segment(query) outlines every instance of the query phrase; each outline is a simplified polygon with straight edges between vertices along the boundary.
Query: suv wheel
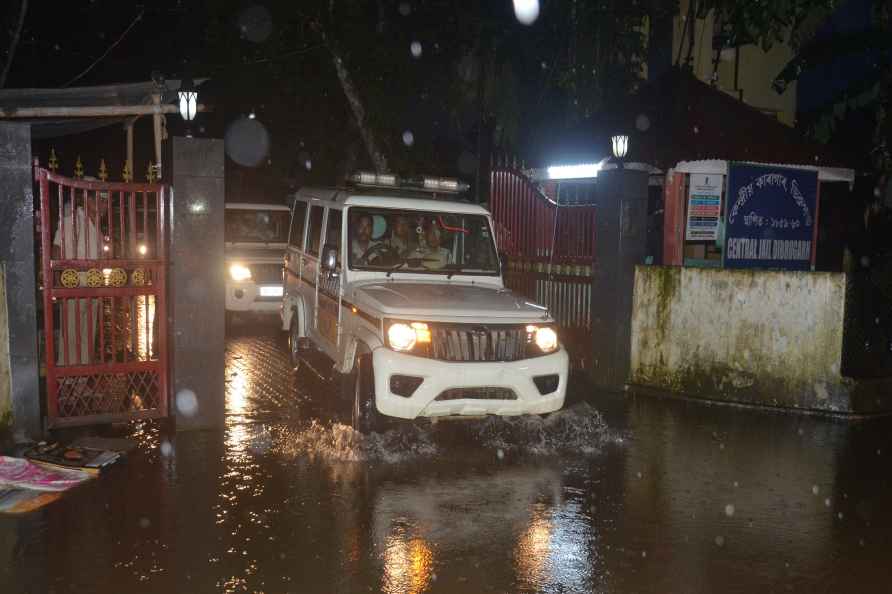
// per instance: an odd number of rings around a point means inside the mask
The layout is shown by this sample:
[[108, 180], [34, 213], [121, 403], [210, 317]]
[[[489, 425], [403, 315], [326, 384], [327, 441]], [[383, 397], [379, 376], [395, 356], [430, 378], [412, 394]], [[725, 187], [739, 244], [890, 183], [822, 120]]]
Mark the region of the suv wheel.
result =
[[354, 373], [355, 378], [352, 417], [352, 426], [355, 431], [365, 434], [378, 431], [382, 425], [382, 419], [376, 408], [374, 390], [374, 375], [371, 356], [365, 354], [356, 361], [357, 368]]
[[298, 322], [296, 314], [294, 314], [291, 321], [289, 333], [289, 346], [290, 358], [292, 366], [297, 367], [300, 361], [300, 340]]

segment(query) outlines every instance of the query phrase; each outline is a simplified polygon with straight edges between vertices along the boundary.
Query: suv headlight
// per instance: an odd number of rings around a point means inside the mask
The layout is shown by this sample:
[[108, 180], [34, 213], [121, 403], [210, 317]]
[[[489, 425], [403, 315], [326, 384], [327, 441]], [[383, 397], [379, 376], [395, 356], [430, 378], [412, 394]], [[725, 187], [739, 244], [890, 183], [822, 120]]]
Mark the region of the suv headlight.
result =
[[558, 338], [557, 333], [553, 327], [549, 326], [532, 326], [527, 326], [528, 339], [532, 342], [544, 353], [549, 353], [555, 351], [558, 347]]
[[393, 322], [388, 328], [387, 333], [388, 343], [391, 348], [398, 351], [408, 351], [413, 349], [417, 343], [431, 343], [431, 333], [427, 324], [418, 322], [406, 323], [408, 322]]
[[239, 263], [235, 263], [230, 266], [229, 271], [232, 280], [237, 281], [243, 281], [248, 280], [252, 278], [251, 270], [247, 267]]

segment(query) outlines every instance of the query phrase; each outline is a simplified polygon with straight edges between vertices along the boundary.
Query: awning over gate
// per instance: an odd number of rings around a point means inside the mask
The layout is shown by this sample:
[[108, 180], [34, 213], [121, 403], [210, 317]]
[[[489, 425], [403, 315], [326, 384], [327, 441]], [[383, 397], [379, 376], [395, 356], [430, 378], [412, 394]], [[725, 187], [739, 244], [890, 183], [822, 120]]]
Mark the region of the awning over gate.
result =
[[[176, 102], [176, 93], [180, 86], [180, 80], [165, 80], [158, 83], [154, 81], [83, 87], [57, 88], [0, 89], [0, 110], [9, 113], [24, 109], [47, 108], [86, 108], [142, 106], [152, 105], [152, 96], [160, 87], [162, 105]], [[83, 117], [53, 117], [15, 118], [15, 121], [31, 124], [32, 138], [40, 139], [80, 133], [122, 122], [134, 116], [128, 115], [98, 115]], [[205, 82], [207, 78], [194, 80], [196, 87]]]

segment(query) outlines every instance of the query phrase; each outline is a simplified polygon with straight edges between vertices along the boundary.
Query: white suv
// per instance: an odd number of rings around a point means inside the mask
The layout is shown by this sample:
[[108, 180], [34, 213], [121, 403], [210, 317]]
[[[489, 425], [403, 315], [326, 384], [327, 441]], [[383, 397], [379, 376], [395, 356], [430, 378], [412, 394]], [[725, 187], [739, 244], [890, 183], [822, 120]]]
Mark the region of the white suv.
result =
[[227, 278], [225, 303], [227, 327], [235, 314], [277, 314], [280, 309], [283, 293], [282, 259], [287, 243], [290, 218], [289, 208], [282, 204], [226, 203], [225, 208], [225, 254]]
[[563, 407], [568, 373], [568, 355], [558, 342], [555, 324], [546, 309], [504, 288], [490, 214], [480, 206], [458, 201], [450, 195], [463, 188], [457, 181], [437, 178], [403, 181], [393, 175], [363, 173], [352, 176], [353, 187], [338, 189], [301, 189], [294, 198], [289, 243], [285, 257], [285, 293], [282, 305], [283, 329], [288, 330], [294, 364], [302, 358], [301, 348], [314, 347], [333, 361], [335, 371], [343, 375], [342, 393], [353, 402], [353, 427], [360, 432], [377, 429], [382, 415], [404, 419], [494, 415], [546, 414]]

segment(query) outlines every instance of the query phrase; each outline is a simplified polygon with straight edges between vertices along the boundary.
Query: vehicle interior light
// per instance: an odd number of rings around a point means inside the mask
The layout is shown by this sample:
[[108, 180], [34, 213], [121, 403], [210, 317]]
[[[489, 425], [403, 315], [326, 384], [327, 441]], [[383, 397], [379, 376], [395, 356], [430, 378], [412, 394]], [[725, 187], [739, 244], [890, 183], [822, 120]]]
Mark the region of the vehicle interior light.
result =
[[142, 255], [146, 255], [148, 251], [146, 244], [141, 244], [138, 249], [139, 253]]
[[252, 278], [251, 270], [247, 267], [241, 264], [236, 263], [231, 265], [229, 271], [231, 278], [235, 281], [241, 281], [248, 280]]

